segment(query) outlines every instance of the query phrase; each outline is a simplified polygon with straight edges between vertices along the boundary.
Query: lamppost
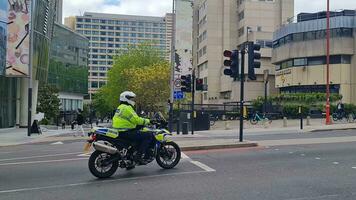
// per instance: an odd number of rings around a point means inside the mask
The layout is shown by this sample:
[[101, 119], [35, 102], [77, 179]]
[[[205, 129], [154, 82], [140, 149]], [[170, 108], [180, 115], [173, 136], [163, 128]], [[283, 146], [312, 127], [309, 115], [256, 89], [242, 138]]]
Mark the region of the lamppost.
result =
[[330, 71], [329, 67], [330, 63], [330, 4], [329, 0], [327, 0], [327, 28], [326, 32], [327, 36], [326, 35], [327, 41], [327, 54], [326, 58], [327, 68], [327, 73], [326, 77], [327, 81], [326, 86], [326, 125], [330, 125], [331, 124], [330, 115]]

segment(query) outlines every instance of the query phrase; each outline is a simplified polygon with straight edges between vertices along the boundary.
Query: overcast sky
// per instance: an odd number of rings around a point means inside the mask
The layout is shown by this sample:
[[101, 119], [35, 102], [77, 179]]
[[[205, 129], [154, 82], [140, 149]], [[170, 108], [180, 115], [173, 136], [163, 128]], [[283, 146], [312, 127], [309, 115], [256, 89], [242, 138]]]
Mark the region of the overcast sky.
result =
[[[108, 13], [121, 14], [141, 15], [154, 16], [164, 16], [164, 14], [171, 11], [172, 0], [63, 0], [64, 11], [64, 16], [80, 15], [87, 11]], [[314, 12], [324, 10], [326, 10], [326, 0], [295, 0], [295, 14], [302, 12]], [[356, 0], [330, 0], [331, 4], [331, 10], [346, 9], [356, 9]]]

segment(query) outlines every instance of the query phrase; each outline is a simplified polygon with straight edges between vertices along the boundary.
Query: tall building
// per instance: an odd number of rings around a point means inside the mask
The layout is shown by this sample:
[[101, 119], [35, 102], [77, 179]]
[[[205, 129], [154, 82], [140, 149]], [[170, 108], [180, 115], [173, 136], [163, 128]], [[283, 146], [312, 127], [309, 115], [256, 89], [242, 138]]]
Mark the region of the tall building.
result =
[[89, 65], [89, 75], [88, 79], [89, 83], [89, 92], [90, 96], [94, 93], [101, 87], [106, 84], [107, 78], [107, 73], [111, 68], [113, 64], [113, 57], [116, 53], [117, 50], [124, 52], [128, 45], [132, 45], [147, 42], [151, 42], [153, 43], [164, 52], [166, 52], [166, 58], [169, 59], [170, 45], [170, 39], [172, 36], [172, 15], [167, 13], [165, 17], [157, 17], [139, 16], [127, 15], [107, 14], [87, 12], [82, 16], [69, 17], [65, 19], [65, 24], [72, 29], [85, 36], [90, 40]]
[[[326, 92], [326, 22], [326, 12], [321, 12], [317, 13], [302, 13], [298, 15], [297, 21], [286, 25], [277, 30], [274, 35], [272, 60], [276, 67], [276, 86], [280, 91], [285, 93], [312, 92]], [[356, 14], [355, 10], [346, 10], [339, 12], [332, 12], [330, 20], [331, 31], [330, 48], [330, 92], [342, 94], [344, 103], [356, 103], [356, 58], [355, 54], [356, 50]]]
[[74, 120], [77, 109], [83, 109], [83, 103], [84, 97], [88, 92], [88, 64], [89, 42], [87, 38], [60, 24], [56, 23], [54, 27], [54, 33], [51, 44], [51, 51], [49, 68], [48, 73], [48, 84], [56, 87], [59, 91], [59, 98], [61, 102], [61, 119], [62, 117], [68, 122]]
[[63, 0], [57, 0], [55, 1], [56, 3], [56, 7], [55, 22], [56, 22], [60, 24], [62, 24], [63, 12]]
[[[26, 0], [20, 0], [16, 1], [0, 1], [0, 14], [11, 15], [11, 23], [6, 24], [0, 22], [0, 48], [0, 128], [16, 127], [14, 126], [27, 127], [28, 107], [28, 90], [29, 86], [28, 75], [32, 75], [33, 90], [32, 101], [32, 120], [36, 112], [37, 97], [38, 85], [43, 84], [47, 82], [50, 44], [53, 32], [54, 14], [56, 6], [54, 0], [37, 0], [35, 5], [35, 18], [33, 38], [34, 50], [32, 60], [33, 66], [32, 71], [30, 71], [28, 66], [29, 60], [29, 35], [25, 34], [28, 30], [29, 17], [27, 11], [31, 8]], [[6, 41], [4, 44], [4, 29], [6, 33]], [[6, 55], [4, 55], [3, 48], [6, 48]], [[0, 16], [1, 22], [4, 16]], [[16, 28], [10, 27], [15, 25]], [[2, 61], [6, 58], [6, 62]]]
[[214, 103], [235, 102], [240, 100], [240, 82], [231, 79], [223, 74], [224, 67], [223, 64], [223, 51], [235, 49], [248, 40], [261, 44], [261, 68], [256, 70], [257, 81], [247, 81], [245, 85], [245, 100], [250, 100], [255, 98], [264, 94], [264, 86], [263, 79], [264, 70], [269, 70], [269, 76], [268, 93], [272, 94], [277, 92], [274, 85], [274, 67], [271, 62], [273, 32], [294, 15], [294, 0], [195, 0], [194, 5], [193, 28], [193, 64], [196, 70], [198, 76], [204, 80], [204, 84], [208, 84], [208, 91], [202, 93], [197, 96], [201, 103]]

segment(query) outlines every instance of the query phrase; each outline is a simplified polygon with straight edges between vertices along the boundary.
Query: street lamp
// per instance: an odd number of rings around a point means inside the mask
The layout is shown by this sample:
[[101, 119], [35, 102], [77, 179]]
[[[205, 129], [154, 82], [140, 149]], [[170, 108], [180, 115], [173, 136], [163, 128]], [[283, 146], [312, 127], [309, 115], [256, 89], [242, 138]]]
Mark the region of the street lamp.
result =
[[330, 63], [330, 4], [329, 0], [327, 0], [327, 31], [326, 29], [327, 37], [327, 54], [326, 58], [327, 66], [327, 71], [326, 95], [326, 125], [330, 125], [331, 124], [330, 115], [330, 71], [329, 67]]

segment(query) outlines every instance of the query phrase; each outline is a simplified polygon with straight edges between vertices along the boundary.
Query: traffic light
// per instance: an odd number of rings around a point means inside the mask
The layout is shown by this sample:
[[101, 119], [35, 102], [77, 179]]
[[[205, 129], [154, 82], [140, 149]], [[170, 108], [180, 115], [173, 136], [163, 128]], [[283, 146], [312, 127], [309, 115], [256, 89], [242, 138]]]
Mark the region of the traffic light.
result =
[[185, 75], [187, 76], [182, 75], [181, 78], [181, 91], [186, 92], [191, 92], [192, 90], [192, 76], [190, 75]]
[[203, 91], [204, 89], [203, 79], [199, 78], [197, 78], [196, 81], [196, 90], [199, 91]]
[[230, 58], [228, 60], [224, 60], [224, 66], [227, 67], [229, 67], [224, 70], [224, 74], [233, 78], [236, 79], [239, 77], [239, 52], [238, 50], [228, 51], [230, 50], [225, 50], [223, 53], [224, 57]]
[[255, 69], [256, 68], [260, 68], [261, 64], [261, 63], [259, 60], [261, 59], [261, 55], [258, 51], [260, 50], [261, 46], [258, 44], [254, 44], [253, 42], [249, 42], [248, 45], [248, 78], [251, 80], [256, 80]]

